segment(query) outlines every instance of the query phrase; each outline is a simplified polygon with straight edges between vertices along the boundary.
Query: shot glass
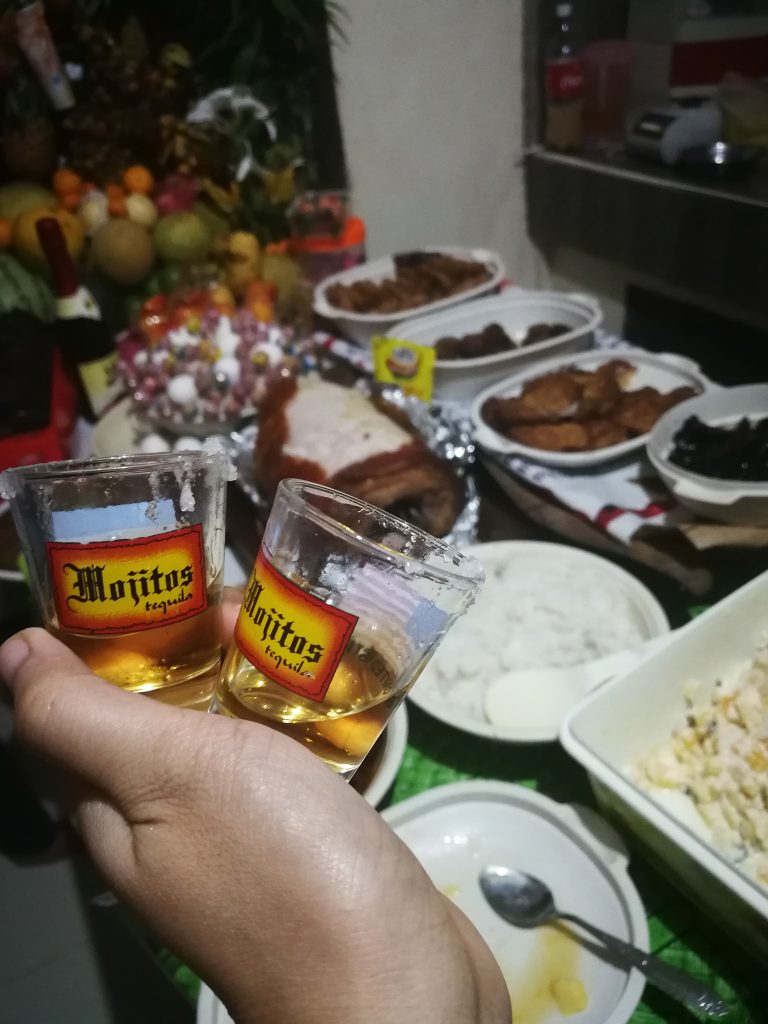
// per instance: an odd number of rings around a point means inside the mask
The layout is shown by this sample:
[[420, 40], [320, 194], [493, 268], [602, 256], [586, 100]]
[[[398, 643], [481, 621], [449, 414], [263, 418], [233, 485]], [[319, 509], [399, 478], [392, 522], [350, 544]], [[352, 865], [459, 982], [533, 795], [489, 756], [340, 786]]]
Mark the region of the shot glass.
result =
[[484, 578], [480, 563], [405, 522], [355, 498], [325, 487], [294, 479], [281, 481], [238, 617], [233, 638], [210, 711], [264, 724], [301, 742], [345, 778], [351, 778], [453, 622], [470, 606]]
[[207, 710], [221, 663], [220, 611], [224, 552], [226, 487], [229, 459], [222, 449], [208, 451], [109, 458], [33, 465], [5, 471], [0, 477], [0, 493], [8, 499], [45, 627], [79, 655], [95, 674], [126, 689], [147, 694], [169, 704]]

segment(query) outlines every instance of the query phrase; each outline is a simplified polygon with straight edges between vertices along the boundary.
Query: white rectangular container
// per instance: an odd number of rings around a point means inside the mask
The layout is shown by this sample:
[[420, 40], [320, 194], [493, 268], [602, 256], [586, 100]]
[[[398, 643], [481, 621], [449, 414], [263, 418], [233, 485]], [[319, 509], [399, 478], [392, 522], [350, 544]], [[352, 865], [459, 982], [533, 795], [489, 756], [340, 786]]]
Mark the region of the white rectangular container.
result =
[[567, 751], [587, 769], [601, 808], [628, 829], [682, 889], [754, 952], [768, 956], [768, 891], [747, 876], [715, 850], [693, 806], [681, 793], [678, 800], [663, 804], [635, 785], [625, 773], [629, 765], [668, 737], [686, 716], [683, 686], [689, 679], [712, 684], [740, 663], [751, 660], [768, 632], [768, 572], [728, 597], [678, 632], [670, 644], [630, 672], [601, 687], [573, 711], [562, 727], [560, 739]]
[[[438, 400], [468, 402], [486, 388], [524, 366], [559, 355], [591, 348], [594, 342], [594, 333], [604, 318], [599, 302], [587, 295], [510, 288], [501, 295], [460, 304], [444, 311], [399, 322], [388, 331], [388, 336], [431, 347], [444, 336], [461, 336], [479, 332], [492, 323], [497, 323], [518, 347], [501, 353], [469, 359], [436, 360], [434, 367], [434, 398]], [[568, 332], [551, 339], [522, 347], [521, 342], [531, 325], [542, 323], [559, 323], [569, 327]]]

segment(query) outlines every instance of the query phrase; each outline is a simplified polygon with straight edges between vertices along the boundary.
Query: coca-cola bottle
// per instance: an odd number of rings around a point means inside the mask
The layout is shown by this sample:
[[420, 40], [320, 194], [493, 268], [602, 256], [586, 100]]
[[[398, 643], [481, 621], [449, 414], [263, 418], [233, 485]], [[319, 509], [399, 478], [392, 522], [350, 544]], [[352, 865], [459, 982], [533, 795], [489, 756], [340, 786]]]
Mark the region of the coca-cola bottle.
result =
[[40, 219], [36, 225], [38, 237], [50, 267], [55, 295], [57, 312], [56, 331], [62, 358], [74, 378], [81, 397], [81, 412], [89, 421], [95, 421], [121, 394], [122, 388], [117, 372], [117, 353], [112, 335], [102, 319], [99, 307], [92, 295], [82, 283], [76, 266], [70, 254], [59, 222], [54, 217]]
[[547, 46], [545, 56], [545, 87], [546, 109], [545, 142], [548, 147], [562, 151], [576, 150], [581, 147], [583, 139], [582, 112], [584, 87], [584, 68], [574, 37], [573, 5], [569, 3], [557, 3], [555, 10], [555, 27]]

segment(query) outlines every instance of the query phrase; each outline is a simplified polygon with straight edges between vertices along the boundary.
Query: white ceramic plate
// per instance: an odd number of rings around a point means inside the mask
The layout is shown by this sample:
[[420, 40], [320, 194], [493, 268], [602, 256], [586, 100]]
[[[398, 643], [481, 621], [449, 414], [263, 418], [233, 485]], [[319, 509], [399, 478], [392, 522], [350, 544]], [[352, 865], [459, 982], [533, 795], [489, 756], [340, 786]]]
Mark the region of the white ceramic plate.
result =
[[[670, 631], [669, 622], [660, 604], [650, 591], [632, 575], [602, 557], [564, 544], [524, 541], [503, 541], [493, 543], [473, 545], [463, 550], [479, 559], [486, 569], [491, 569], [499, 564], [514, 565], [515, 558], [522, 555], [528, 557], [532, 554], [561, 566], [567, 562], [576, 568], [582, 566], [593, 573], [600, 572], [612, 587], [624, 593], [636, 615], [639, 629], [647, 640]], [[509, 728], [492, 725], [487, 719], [471, 716], [437, 692], [437, 685], [432, 674], [434, 666], [429, 663], [409, 695], [409, 700], [433, 717], [460, 730], [482, 737], [510, 742], [523, 743], [555, 741], [566, 709], [546, 726], [530, 727], [523, 718], [517, 727]], [[489, 678], [477, 679], [477, 685], [484, 689], [494, 680]], [[465, 620], [459, 619], [451, 629], [460, 633]]]
[[[566, 1018], [576, 1024], [626, 1024], [641, 996], [645, 981], [639, 973], [619, 970], [576, 941], [543, 929], [521, 930], [504, 923], [487, 904], [478, 885], [479, 871], [490, 863], [524, 870], [540, 878], [552, 888], [557, 906], [585, 917], [606, 931], [648, 950], [647, 919], [637, 892], [627, 873], [627, 854], [619, 838], [594, 812], [559, 804], [529, 789], [502, 782], [473, 781], [438, 787], [387, 809], [382, 815], [414, 853], [433, 881], [470, 918], [493, 952], [509, 984], [516, 1018], [537, 1020], [537, 1024], [563, 1024], [564, 1018], [548, 996], [548, 984], [558, 976], [572, 976], [583, 983], [588, 999], [587, 1010]], [[538, 1014], [533, 1013], [537, 988], [545, 990]]]
[[472, 406], [472, 417], [478, 442], [489, 450], [502, 454], [523, 456], [537, 462], [563, 468], [581, 469], [600, 465], [623, 457], [643, 448], [649, 437], [647, 433], [618, 444], [591, 452], [553, 452], [530, 447], [508, 439], [490, 427], [482, 416], [482, 406], [491, 397], [509, 398], [518, 396], [527, 382], [551, 372], [571, 367], [592, 371], [612, 360], [623, 359], [637, 369], [626, 391], [633, 391], [650, 385], [665, 394], [681, 386], [690, 386], [700, 393], [712, 387], [711, 383], [690, 360], [670, 354], [654, 355], [634, 349], [620, 350], [596, 351], [568, 356], [561, 356], [526, 368], [489, 387], [474, 399]]
[[[377, 757], [377, 763], [373, 774], [362, 791], [362, 795], [375, 808], [384, 798], [393, 784], [397, 775], [406, 749], [408, 736], [408, 720], [406, 706], [403, 702], [393, 716], [378, 744], [383, 744], [381, 754], [377, 756], [377, 750], [372, 751], [370, 756]], [[365, 772], [365, 761], [359, 771]]]
[[[388, 725], [380, 742], [384, 744], [375, 772], [362, 794], [371, 805], [377, 806], [388, 792], [396, 777], [407, 745], [408, 729], [408, 718], [405, 704], [401, 704]], [[202, 984], [197, 1006], [196, 1024], [234, 1024], [222, 1003], [206, 985]]]
[[487, 249], [459, 247], [423, 246], [418, 251], [442, 253], [461, 259], [474, 260], [485, 264], [489, 271], [489, 279], [482, 284], [434, 302], [388, 314], [362, 314], [340, 309], [329, 302], [326, 296], [329, 287], [337, 283], [348, 285], [361, 280], [377, 281], [394, 277], [395, 269], [392, 257], [377, 259], [331, 276], [319, 284], [315, 289], [314, 310], [317, 314], [335, 322], [342, 333], [364, 347], [369, 345], [372, 337], [385, 334], [395, 322], [441, 310], [489, 293], [497, 289], [506, 276], [506, 270], [499, 255]]

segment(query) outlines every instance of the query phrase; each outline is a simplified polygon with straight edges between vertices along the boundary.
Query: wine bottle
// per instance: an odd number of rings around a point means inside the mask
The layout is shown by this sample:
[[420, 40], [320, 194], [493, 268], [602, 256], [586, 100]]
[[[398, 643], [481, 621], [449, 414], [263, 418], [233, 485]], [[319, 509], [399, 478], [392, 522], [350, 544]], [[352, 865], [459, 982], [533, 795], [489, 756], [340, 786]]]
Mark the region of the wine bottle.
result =
[[39, 240], [51, 270], [56, 299], [57, 321], [57, 336], [63, 360], [74, 376], [81, 396], [83, 416], [92, 421], [98, 418], [123, 391], [117, 372], [117, 354], [113, 339], [101, 316], [99, 307], [92, 295], [82, 283], [76, 266], [69, 252], [62, 229], [57, 219], [46, 217], [37, 221], [36, 227]]

